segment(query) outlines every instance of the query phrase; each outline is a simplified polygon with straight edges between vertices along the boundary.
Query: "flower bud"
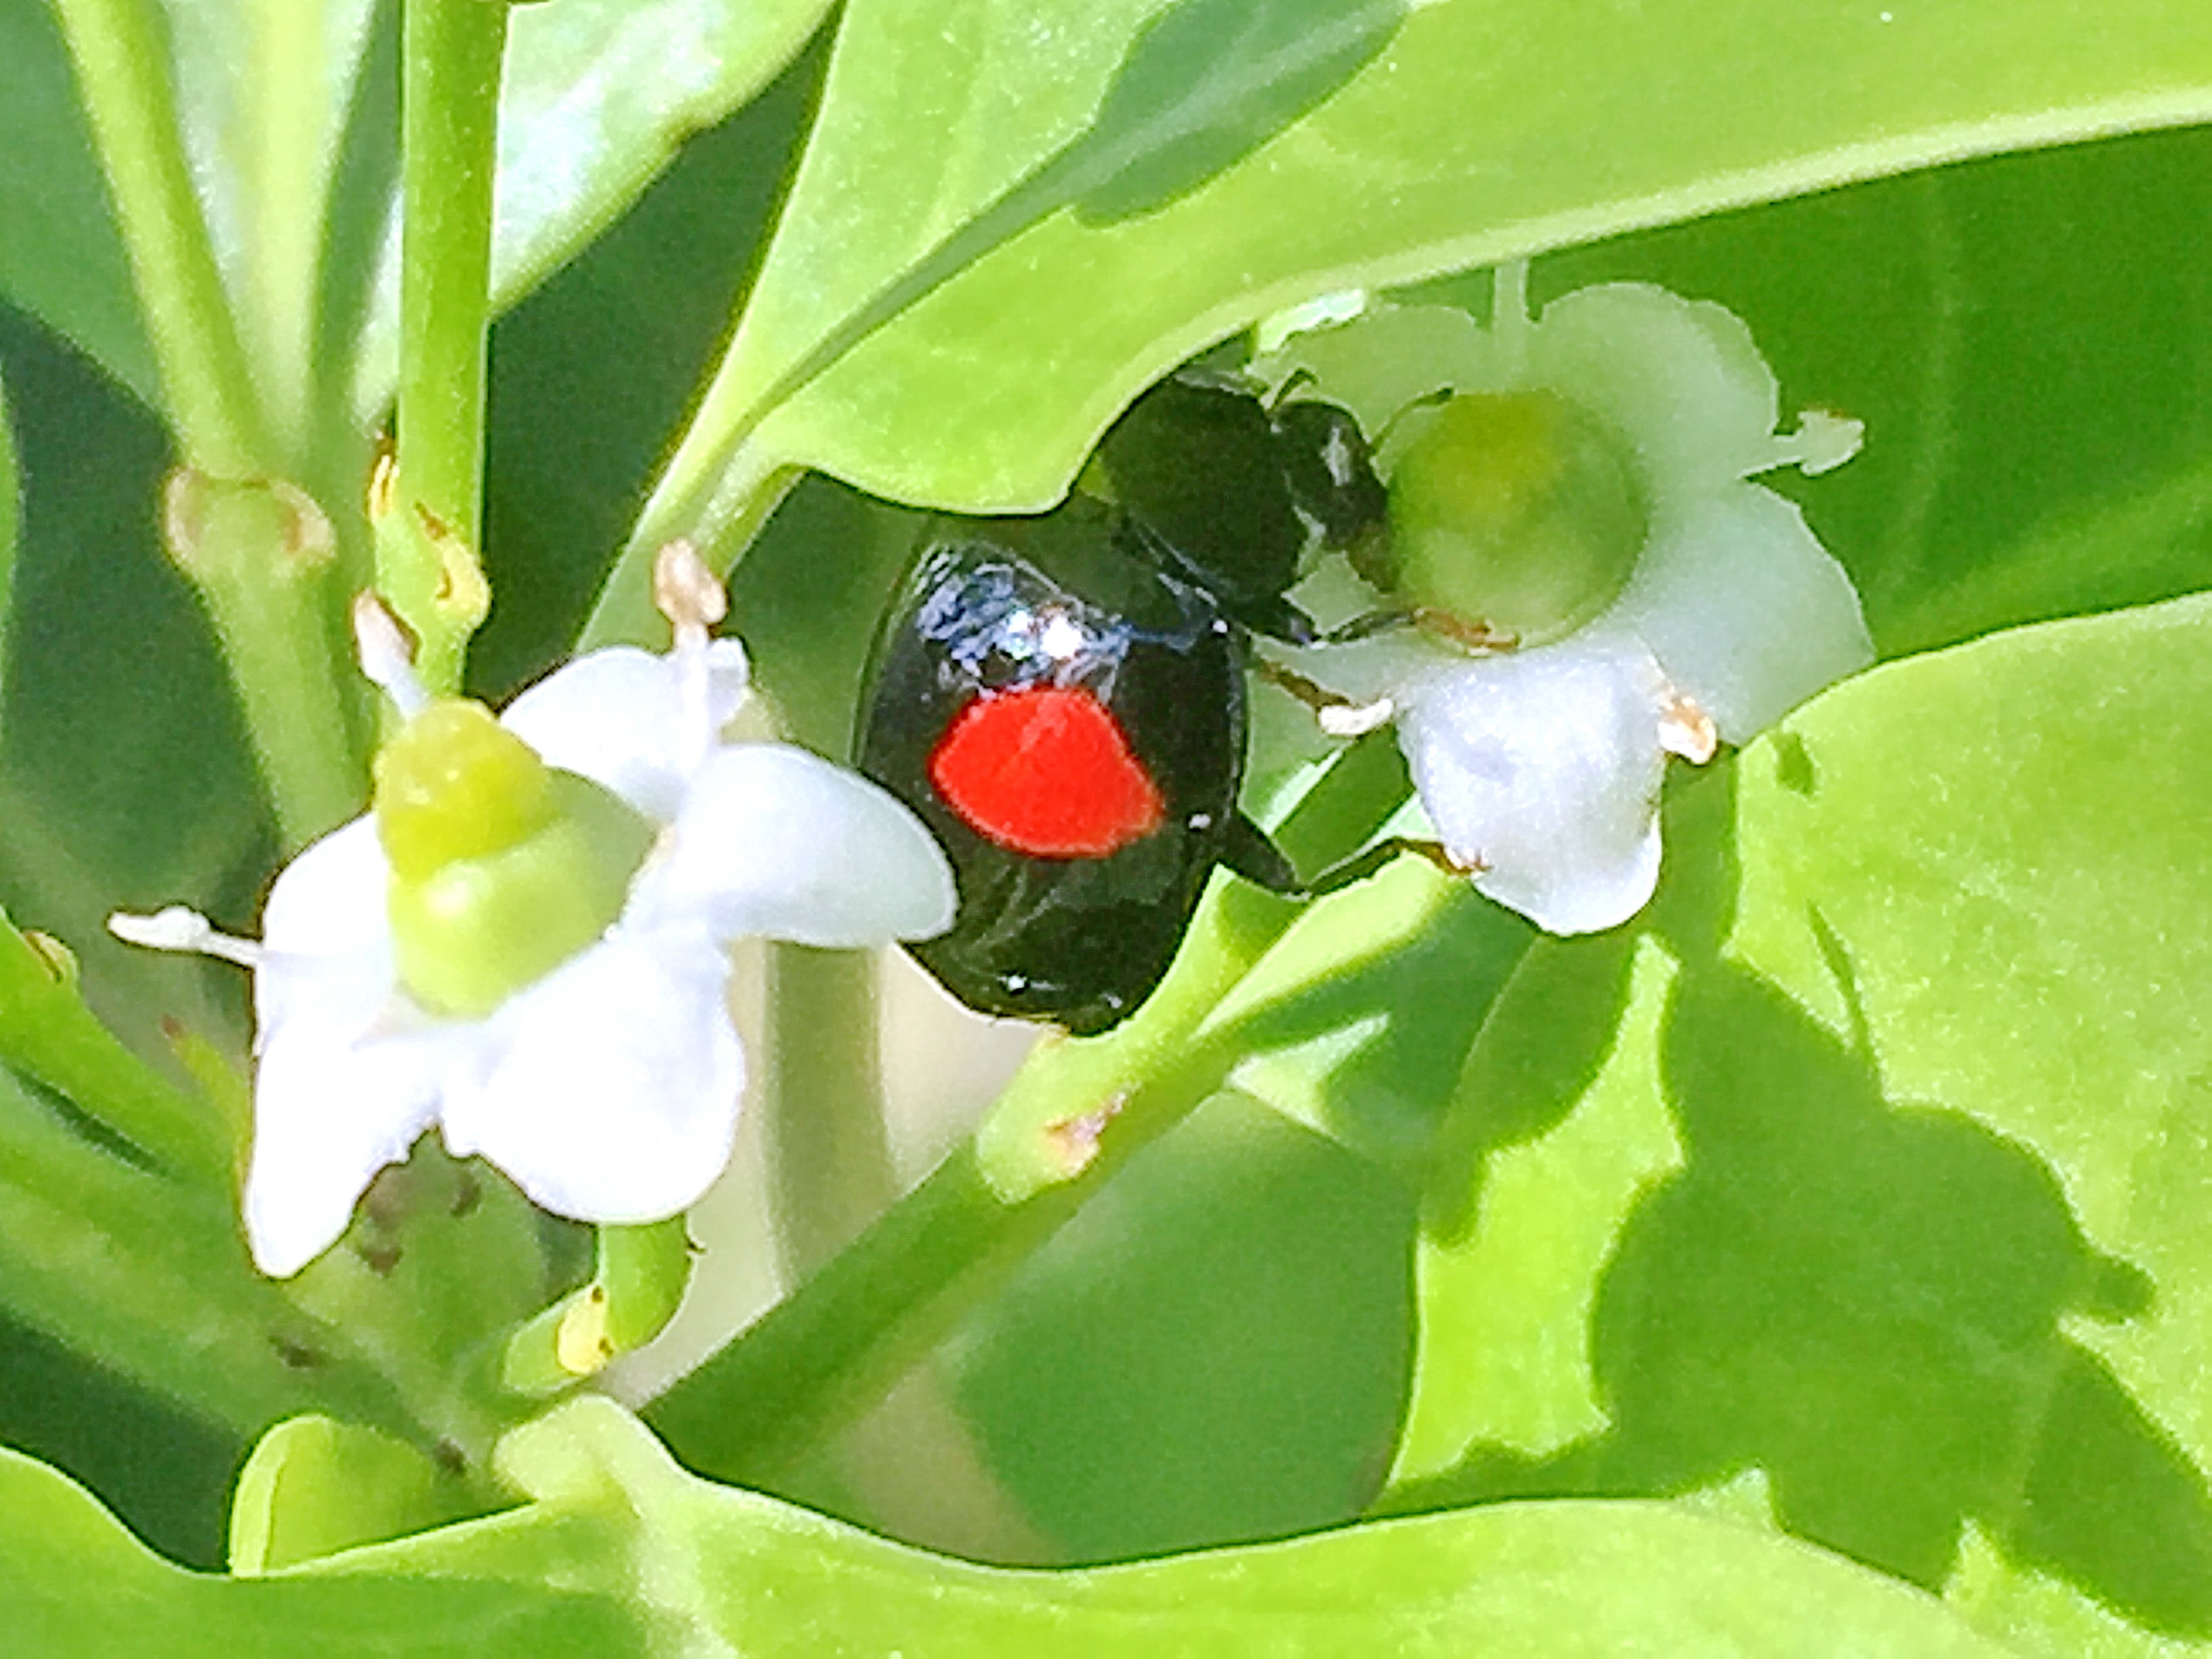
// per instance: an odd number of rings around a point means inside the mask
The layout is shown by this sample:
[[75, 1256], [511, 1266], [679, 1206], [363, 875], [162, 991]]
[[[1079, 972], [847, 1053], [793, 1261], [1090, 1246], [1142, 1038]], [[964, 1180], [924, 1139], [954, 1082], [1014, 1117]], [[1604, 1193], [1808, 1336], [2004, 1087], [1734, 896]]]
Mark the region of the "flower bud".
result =
[[1537, 391], [1456, 396], [1439, 411], [1400, 459], [1390, 481], [1387, 586], [1411, 606], [1440, 613], [1473, 631], [1506, 632], [1525, 645], [1540, 644], [1570, 634], [1601, 612], [1624, 588], [1646, 539], [1649, 517], [1625, 442], [1598, 419], [1554, 392]]

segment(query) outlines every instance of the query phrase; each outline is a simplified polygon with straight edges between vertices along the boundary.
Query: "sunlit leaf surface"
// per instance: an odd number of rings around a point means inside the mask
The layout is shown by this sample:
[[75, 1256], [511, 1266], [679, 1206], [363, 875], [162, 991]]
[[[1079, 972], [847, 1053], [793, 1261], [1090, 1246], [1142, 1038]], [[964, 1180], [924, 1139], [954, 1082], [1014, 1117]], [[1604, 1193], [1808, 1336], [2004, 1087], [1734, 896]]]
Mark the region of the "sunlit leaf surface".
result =
[[[2212, 104], [2212, 29], [2186, 0], [2142, 0], [2087, 21], [2069, 6], [1955, 0], [1889, 13], [1844, 1], [1793, 8], [1784, 27], [1762, 9], [1730, 3], [1640, 8], [1594, 30], [1577, 9], [1452, 0], [1413, 9], [1349, 0], [1133, 0], [1042, 16], [1030, 5], [975, 4], [923, 26], [897, 5], [857, 3], [844, 13], [818, 130], [730, 357], [663, 492], [673, 512], [738, 513], [740, 502], [708, 501], [726, 464], [735, 489], [793, 459], [906, 501], [1005, 511], [1039, 507], [1059, 495], [1097, 432], [1138, 388], [1195, 349], [1275, 307], [1351, 285], [1388, 283], [1963, 155], [2191, 118]], [[1158, 44], [1204, 15], [1219, 70], [1158, 76]], [[1269, 81], [1237, 73], [1237, 52], [1291, 36], [1308, 43]], [[1117, 181], [1103, 198], [1089, 160], [1110, 154]]]
[[[1779, 1651], [1965, 1659], [1996, 1652], [1930, 1600], [1870, 1572], [1747, 1529], [1640, 1504], [1534, 1505], [1358, 1529], [1281, 1546], [1059, 1577], [996, 1571], [909, 1551], [769, 1501], [690, 1480], [610, 1404], [574, 1407], [517, 1437], [507, 1468], [541, 1502], [481, 1522], [331, 1559], [308, 1572], [230, 1583], [185, 1575], [143, 1554], [85, 1495], [48, 1471], [15, 1459], [0, 1465], [9, 1498], [0, 1528], [0, 1574], [18, 1633], [46, 1650], [168, 1653], [191, 1643], [233, 1651], [673, 1654], [727, 1644], [760, 1655], [896, 1651], [915, 1656], [1022, 1655], [1339, 1655], [1351, 1647], [1417, 1656], [1519, 1647], [1570, 1656], [1658, 1650], [1747, 1656]], [[107, 1595], [88, 1603], [66, 1583], [96, 1560]]]

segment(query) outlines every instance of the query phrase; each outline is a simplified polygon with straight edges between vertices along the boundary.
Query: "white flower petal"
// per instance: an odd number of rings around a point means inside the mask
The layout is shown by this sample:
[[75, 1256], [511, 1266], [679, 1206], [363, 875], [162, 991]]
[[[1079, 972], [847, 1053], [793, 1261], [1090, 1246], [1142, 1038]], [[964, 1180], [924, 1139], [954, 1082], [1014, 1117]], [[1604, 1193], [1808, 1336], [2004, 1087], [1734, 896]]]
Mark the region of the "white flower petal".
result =
[[279, 874], [264, 908], [263, 957], [253, 980], [258, 1054], [268, 1046], [275, 1033], [297, 1020], [308, 1020], [337, 1030], [356, 1033], [370, 1030], [398, 995], [386, 904], [388, 869], [372, 818], [363, 816], [308, 847]]
[[253, 980], [257, 1054], [265, 1050], [278, 1032], [296, 1023], [308, 1023], [359, 1034], [391, 1024], [386, 1016], [405, 1006], [398, 988], [392, 950], [387, 939], [343, 954], [305, 955], [266, 950]]
[[718, 945], [694, 930], [642, 933], [619, 929], [502, 1006], [488, 1024], [488, 1042], [496, 1054], [479, 1077], [451, 1080], [441, 1115], [446, 1143], [458, 1156], [481, 1153], [506, 1171], [541, 1208], [580, 1220], [635, 1224], [672, 1216], [696, 1200], [727, 1163], [744, 1082], [744, 1057], [725, 1002], [729, 965]]
[[1772, 434], [1778, 419], [1778, 388], [1746, 324], [1719, 304], [1692, 301], [1651, 285], [1624, 283], [1574, 291], [1546, 308], [1531, 332], [1522, 384], [1547, 387], [1610, 422], [1636, 450], [1656, 519], [1664, 524], [1680, 504], [1774, 463]]
[[1669, 679], [1712, 717], [1722, 738], [1741, 744], [1811, 695], [1873, 661], [1874, 651], [1850, 580], [1811, 532], [1796, 506], [1759, 486], [1741, 483], [1716, 493], [1669, 533], [1656, 538], [1603, 623], [1632, 630], [1648, 644]]
[[263, 914], [263, 941], [270, 951], [298, 955], [339, 955], [372, 947], [389, 938], [385, 901], [388, 868], [372, 816], [363, 815], [311, 844], [288, 864], [272, 884]]
[[449, 1069], [467, 1060], [471, 1027], [438, 1027], [368, 1040], [349, 1009], [342, 1018], [307, 1009], [283, 1023], [262, 1027], [254, 1092], [254, 1141], [243, 1207], [254, 1261], [264, 1273], [280, 1278], [294, 1274], [336, 1242], [346, 1230], [356, 1203], [379, 1169], [404, 1158], [416, 1138], [434, 1121], [441, 1079]]
[[723, 939], [757, 935], [823, 947], [853, 947], [933, 936], [951, 924], [957, 897], [949, 864], [927, 829], [902, 804], [869, 781], [802, 750], [781, 744], [744, 744], [720, 750], [693, 778], [680, 815], [659, 852], [634, 884], [624, 923], [648, 928], [695, 921]]
[[[615, 647], [579, 658], [520, 695], [501, 715], [501, 722], [551, 764], [600, 782], [646, 814], [665, 823], [673, 817], [683, 798], [684, 775], [692, 760], [679, 658]], [[736, 713], [747, 694], [747, 663], [742, 645], [735, 639], [716, 639], [708, 645], [710, 720], [717, 732]]]
[[1644, 906], [1656, 885], [1661, 851], [1655, 807], [1663, 766], [1653, 700], [1658, 671], [1633, 641], [1587, 631], [1561, 644], [1467, 663], [1455, 675], [1431, 683], [1401, 721], [1401, 737], [1422, 804], [1455, 857], [1487, 866], [1473, 878], [1477, 888], [1555, 933], [1589, 933], [1623, 922]]

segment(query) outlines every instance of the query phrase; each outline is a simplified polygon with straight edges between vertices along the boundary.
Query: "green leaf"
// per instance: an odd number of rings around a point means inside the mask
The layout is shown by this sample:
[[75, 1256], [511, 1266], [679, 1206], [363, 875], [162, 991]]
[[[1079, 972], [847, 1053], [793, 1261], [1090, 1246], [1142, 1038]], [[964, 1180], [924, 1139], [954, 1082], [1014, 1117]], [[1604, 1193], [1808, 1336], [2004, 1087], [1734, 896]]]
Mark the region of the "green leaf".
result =
[[379, 1431], [318, 1415], [292, 1418], [275, 1426], [257, 1443], [238, 1478], [230, 1522], [228, 1562], [234, 1575], [251, 1577], [357, 1547], [422, 1531], [468, 1513], [467, 1495], [459, 1480], [408, 1444]]
[[[514, 8], [501, 104], [493, 286], [495, 309], [513, 304], [604, 232], [667, 165], [684, 139], [722, 119], [765, 87], [799, 51], [828, 9], [827, 0], [561, 0], [561, 3]], [[398, 368], [397, 232], [387, 237], [386, 261], [361, 340], [351, 401], [362, 419], [377, 419], [391, 394]]]
[[538, 1504], [511, 1515], [319, 1564], [313, 1579], [383, 1584], [419, 1575], [599, 1586], [634, 1598], [661, 1652], [727, 1643], [756, 1655], [897, 1651], [914, 1656], [1066, 1653], [1069, 1655], [1455, 1653], [1483, 1649], [1575, 1656], [1629, 1652], [1989, 1655], [1996, 1652], [1929, 1599], [1851, 1565], [1747, 1530], [1641, 1504], [1535, 1504], [1355, 1529], [1267, 1547], [1058, 1575], [999, 1571], [915, 1552], [757, 1497], [691, 1479], [611, 1402], [592, 1399], [563, 1407], [505, 1443], [501, 1467]]
[[[1669, 884], [1635, 958], [1615, 1038], [1559, 1082], [1472, 1070], [1461, 1107], [1476, 1124], [1520, 1123], [1437, 1173], [1442, 1223], [1422, 1251], [1423, 1356], [1393, 1504], [1407, 1508], [1523, 1492], [1664, 1493], [1718, 1486], [1754, 1469], [1783, 1527], [1954, 1595], [1990, 1633], [2067, 1652], [2093, 1628], [2118, 1651], [2149, 1650], [2147, 1632], [2212, 1638], [2211, 1239], [2201, 1197], [2212, 1176], [2212, 909], [2200, 859], [2212, 765], [2211, 599], [2030, 629], [1878, 670], [1801, 711], [1672, 815]], [[1516, 981], [1477, 1045], [1528, 1054], [1563, 1041], [1560, 998], [1515, 995]], [[1618, 974], [1587, 945], [1540, 945], [1528, 961], [1588, 988]]]
[[321, 1659], [321, 1656], [556, 1656], [615, 1659], [651, 1651], [638, 1620], [605, 1595], [531, 1584], [392, 1576], [231, 1579], [186, 1572], [148, 1553], [85, 1492], [52, 1469], [0, 1449], [0, 1598], [9, 1608], [9, 1640], [21, 1653], [132, 1656], [221, 1653], [241, 1659]]
[[[1039, 77], [1022, 42], [1033, 6], [963, 7], [956, 22], [865, 3], [846, 11], [817, 132], [736, 340], [636, 537], [632, 554], [675, 529], [742, 526], [781, 465], [813, 465], [896, 500], [983, 511], [1031, 510], [1058, 497], [1099, 431], [1137, 389], [1200, 348], [1277, 307], [1348, 285], [1388, 283], [1972, 153], [2187, 119], [2212, 107], [2212, 35], [2189, 0], [2139, 0], [2087, 23], [2060, 1], [1951, 0], [1892, 18], [1837, 0], [1792, 9], [1787, 29], [1743, 3], [1643, 9], [1594, 34], [1577, 10], [1453, 0], [1411, 10], [1382, 50], [1309, 113], [1254, 100], [1255, 82], [1233, 73], [1194, 77], [1175, 121], [1107, 136], [1125, 183], [1188, 159], [1190, 132], [1218, 125], [1259, 141], [1208, 152], [1224, 168], [1158, 211], [1121, 220], [1070, 212], [1101, 186], [1067, 157], [1102, 141], [1102, 123], [1151, 105], [1146, 28], [1239, 12], [1255, 33], [1371, 25], [1380, 9], [1329, 0], [1067, 7], [1054, 20], [1053, 73]], [[603, 629], [640, 601], [628, 584], [610, 595]]]

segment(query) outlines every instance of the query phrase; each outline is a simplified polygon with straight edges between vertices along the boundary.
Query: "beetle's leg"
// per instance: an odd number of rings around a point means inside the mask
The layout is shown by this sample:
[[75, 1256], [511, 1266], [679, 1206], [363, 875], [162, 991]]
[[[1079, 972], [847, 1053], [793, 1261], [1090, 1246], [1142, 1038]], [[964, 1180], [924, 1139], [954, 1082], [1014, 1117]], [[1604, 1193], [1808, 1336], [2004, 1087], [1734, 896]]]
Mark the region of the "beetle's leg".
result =
[[1401, 609], [1380, 608], [1362, 614], [1325, 632], [1319, 641], [1323, 644], [1342, 644], [1357, 642], [1416, 625], [1416, 613]]
[[1252, 630], [1296, 646], [1305, 647], [1318, 643], [1325, 637], [1308, 613], [1285, 599], [1278, 598], [1246, 605], [1237, 619]]
[[1410, 614], [1413, 625], [1480, 654], [1496, 654], [1518, 648], [1520, 636], [1511, 630], [1499, 629], [1484, 621], [1462, 619], [1442, 610], [1419, 606]]
[[1399, 408], [1384, 424], [1373, 441], [1373, 447], [1378, 452], [1387, 444], [1400, 422], [1416, 412], [1441, 407], [1449, 403], [1457, 395], [1455, 386], [1447, 384], [1413, 399]]
[[1479, 620], [1472, 622], [1429, 606], [1407, 610], [1384, 608], [1364, 613], [1320, 635], [1317, 643], [1326, 645], [1356, 643], [1405, 628], [1415, 628], [1442, 637], [1456, 645], [1483, 654], [1495, 654], [1518, 648], [1519, 637], [1516, 633]]
[[1310, 882], [1301, 881], [1284, 854], [1264, 830], [1241, 812], [1232, 819], [1219, 856], [1222, 864], [1254, 884], [1286, 897], [1306, 900], [1328, 896], [1378, 872], [1402, 854], [1422, 858], [1449, 876], [1467, 877], [1488, 867], [1479, 859], [1471, 864], [1458, 860], [1440, 842], [1431, 839], [1390, 836], [1321, 872]]
[[1393, 836], [1384, 839], [1320, 873], [1307, 885], [1306, 891], [1312, 897], [1326, 896], [1378, 872], [1402, 854], [1422, 858], [1449, 876], [1465, 877], [1478, 873], [1487, 867], [1479, 858], [1471, 864], [1460, 861], [1440, 842], [1433, 840]]
[[1318, 377], [1311, 368], [1302, 365], [1296, 368], [1275, 389], [1273, 396], [1262, 404], [1271, 417], [1290, 399], [1293, 392], [1308, 384], [1316, 382]]
[[1332, 691], [1302, 675], [1266, 658], [1255, 659], [1255, 671], [1261, 678], [1280, 688], [1314, 712], [1323, 732], [1334, 737], [1358, 737], [1387, 723], [1396, 713], [1396, 705], [1388, 697], [1364, 704]]
[[1308, 895], [1292, 865], [1267, 832], [1240, 811], [1231, 817], [1218, 857], [1222, 865], [1255, 885], [1284, 896], [1299, 898]]

